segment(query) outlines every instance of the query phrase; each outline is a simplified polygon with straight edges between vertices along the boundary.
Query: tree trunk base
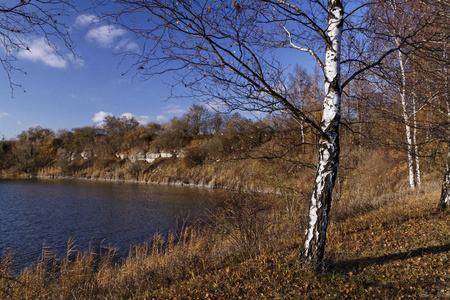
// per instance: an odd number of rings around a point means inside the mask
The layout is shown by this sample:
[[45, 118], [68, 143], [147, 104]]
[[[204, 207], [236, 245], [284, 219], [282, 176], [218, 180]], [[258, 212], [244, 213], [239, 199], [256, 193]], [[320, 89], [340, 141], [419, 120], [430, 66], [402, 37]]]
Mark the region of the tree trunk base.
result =
[[445, 209], [450, 205], [450, 169], [446, 172], [442, 186], [441, 198], [440, 200], [439, 207], [444, 210]]

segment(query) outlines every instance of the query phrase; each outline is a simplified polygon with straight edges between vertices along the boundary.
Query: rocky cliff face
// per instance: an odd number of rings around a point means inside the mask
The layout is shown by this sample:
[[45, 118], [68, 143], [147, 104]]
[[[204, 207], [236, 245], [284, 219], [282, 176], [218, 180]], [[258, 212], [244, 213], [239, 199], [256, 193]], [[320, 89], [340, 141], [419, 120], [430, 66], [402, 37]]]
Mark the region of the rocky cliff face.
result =
[[[129, 159], [131, 162], [144, 161], [148, 163], [152, 163], [154, 161], [159, 158], [183, 158], [185, 154], [181, 151], [165, 152], [151, 152], [137, 151], [133, 151], [129, 154], [121, 153], [115, 153], [116, 158], [121, 160], [125, 159]], [[80, 153], [76, 152], [77, 151], [70, 153], [66, 156], [68, 161], [73, 161], [79, 157], [85, 160], [89, 159], [91, 157], [96, 155], [89, 151], [85, 150]]]

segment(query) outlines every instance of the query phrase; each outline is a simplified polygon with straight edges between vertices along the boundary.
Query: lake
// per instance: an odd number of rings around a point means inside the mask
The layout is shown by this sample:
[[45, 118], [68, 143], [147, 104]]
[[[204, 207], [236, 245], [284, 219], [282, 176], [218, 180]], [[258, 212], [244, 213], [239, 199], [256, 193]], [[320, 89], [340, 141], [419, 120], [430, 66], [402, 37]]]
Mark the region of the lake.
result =
[[176, 229], [176, 220], [189, 215], [191, 219], [197, 217], [203, 217], [207, 215], [208, 200], [215, 191], [193, 187], [186, 187], [107, 182], [76, 180], [53, 180], [22, 179], [18, 180], [0, 180], [0, 252], [8, 249], [14, 251], [18, 267], [23, 267], [37, 261], [42, 252], [44, 244], [59, 256], [65, 256], [69, 238], [75, 239], [76, 250], [88, 250], [90, 245], [95, 247], [112, 245], [119, 248], [119, 253], [125, 253], [133, 245], [144, 242], [157, 232], [164, 234]]

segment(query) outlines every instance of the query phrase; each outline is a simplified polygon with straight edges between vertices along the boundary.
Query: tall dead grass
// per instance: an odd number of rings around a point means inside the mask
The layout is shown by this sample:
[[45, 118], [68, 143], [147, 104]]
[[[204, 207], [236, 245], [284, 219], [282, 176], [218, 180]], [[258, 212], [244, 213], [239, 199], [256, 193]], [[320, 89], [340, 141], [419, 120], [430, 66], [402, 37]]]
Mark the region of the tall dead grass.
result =
[[40, 259], [36, 264], [25, 269], [17, 276], [11, 276], [14, 265], [12, 256], [4, 255], [0, 264], [0, 298], [9, 299], [126, 299], [141, 295], [146, 291], [169, 286], [175, 282], [193, 277], [206, 271], [224, 267], [232, 261], [239, 262], [259, 251], [296, 239], [303, 231], [301, 219], [293, 215], [294, 210], [286, 211], [283, 198], [264, 195], [251, 195], [234, 192], [224, 192], [211, 217], [205, 222], [198, 222], [183, 228], [181, 232], [167, 236], [156, 235], [146, 243], [132, 247], [127, 257], [117, 261], [114, 248], [109, 248], [101, 253], [93, 250], [82, 253], [73, 248], [73, 242], [69, 241], [66, 257], [57, 257], [45, 248]]
[[334, 193], [333, 201], [331, 211], [331, 216], [334, 221], [341, 221], [357, 215], [361, 215], [381, 208], [396, 205], [408, 199], [410, 195], [427, 193], [440, 189], [440, 183], [435, 180], [432, 174], [422, 174], [422, 185], [413, 190], [409, 187], [408, 178], [408, 170], [406, 164], [402, 162], [402, 157], [395, 153], [387, 152], [382, 149], [377, 149], [372, 151], [360, 150], [352, 151], [343, 157], [342, 164]]

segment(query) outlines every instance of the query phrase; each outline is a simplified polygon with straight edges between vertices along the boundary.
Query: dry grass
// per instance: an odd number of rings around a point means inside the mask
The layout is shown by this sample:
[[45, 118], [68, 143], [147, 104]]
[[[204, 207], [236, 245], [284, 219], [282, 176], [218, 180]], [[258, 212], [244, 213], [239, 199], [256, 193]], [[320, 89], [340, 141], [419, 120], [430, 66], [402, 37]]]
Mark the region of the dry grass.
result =
[[[302, 238], [301, 218], [296, 217], [303, 207], [288, 210], [282, 199], [239, 198], [239, 202], [229, 201], [222, 206], [221, 213], [215, 216], [208, 225], [187, 227], [180, 235], [167, 238], [156, 236], [148, 243], [134, 247], [127, 258], [118, 262], [113, 261], [113, 250], [100, 256], [93, 253], [77, 253], [69, 244], [67, 257], [58, 259], [46, 253], [36, 265], [25, 270], [18, 276], [11, 276], [12, 260], [10, 256], [4, 256], [0, 265], [0, 298], [11, 299], [235, 299], [239, 298], [260, 299], [268, 298], [337, 299], [391, 299], [395, 298], [450, 299], [450, 213], [436, 210], [438, 195], [438, 191], [391, 198], [390, 205], [364, 212], [354, 212], [330, 225], [326, 258], [328, 264], [326, 272], [318, 274], [300, 263], [298, 256]], [[256, 238], [249, 240], [245, 232], [245, 213], [235, 214], [247, 210], [258, 216], [251, 221], [261, 227], [255, 231]]]
[[[168, 237], [157, 235], [150, 241], [131, 249], [127, 258], [120, 261], [114, 261], [114, 248], [100, 255], [93, 251], [82, 253], [78, 252], [69, 244], [66, 258], [58, 258], [44, 250], [41, 259], [34, 265], [22, 271], [20, 275], [14, 277], [10, 275], [13, 268], [13, 259], [5, 254], [0, 265], [0, 298], [21, 299], [121, 299], [132, 298], [152, 290], [157, 290], [162, 287], [170, 287], [176, 282], [195, 277], [199, 274], [223, 267], [234, 261], [242, 261], [255, 253], [271, 247], [272, 243], [276, 244], [279, 239], [295, 233], [301, 227], [285, 228], [288, 223], [284, 218], [293, 217], [280, 212], [277, 206], [281, 200], [266, 196], [245, 196], [239, 193], [229, 192], [222, 196], [234, 201], [223, 200], [222, 205], [207, 223], [196, 224], [184, 229], [176, 235], [172, 234]], [[245, 218], [252, 215], [257, 216], [250, 221]], [[240, 200], [247, 201], [245, 206], [240, 206]], [[244, 228], [243, 223], [250, 227]], [[243, 210], [246, 214], [242, 215]]]
[[104, 165], [98, 166], [87, 160], [84, 165], [66, 174], [59, 167], [49, 167], [40, 169], [37, 176], [47, 178], [70, 177], [87, 179], [121, 180], [126, 181], [149, 182], [163, 184], [181, 185], [186, 184], [204, 186], [214, 188], [232, 189], [252, 192], [279, 193], [287, 188], [302, 191], [311, 184], [314, 171], [310, 170], [293, 171], [289, 172], [285, 169], [292, 169], [292, 164], [285, 164], [266, 160], [236, 159], [231, 158], [214, 161], [210, 160], [200, 165], [187, 166], [183, 159], [159, 158], [151, 164], [112, 160], [101, 161]]
[[300, 263], [298, 259], [298, 242], [292, 240], [279, 243], [276, 247], [256, 254], [246, 260], [229, 264], [222, 268], [200, 274], [192, 278], [181, 281], [176, 284], [156, 290], [150, 290], [138, 296], [143, 298], [178, 299], [235, 299], [239, 298], [256, 299], [398, 299], [406, 298], [421, 299], [450, 299], [450, 229], [449, 212], [436, 211], [436, 198], [439, 193], [435, 193], [416, 195], [402, 200], [384, 209], [377, 210], [333, 224], [330, 229], [327, 256], [328, 267], [324, 273], [315, 273]]

